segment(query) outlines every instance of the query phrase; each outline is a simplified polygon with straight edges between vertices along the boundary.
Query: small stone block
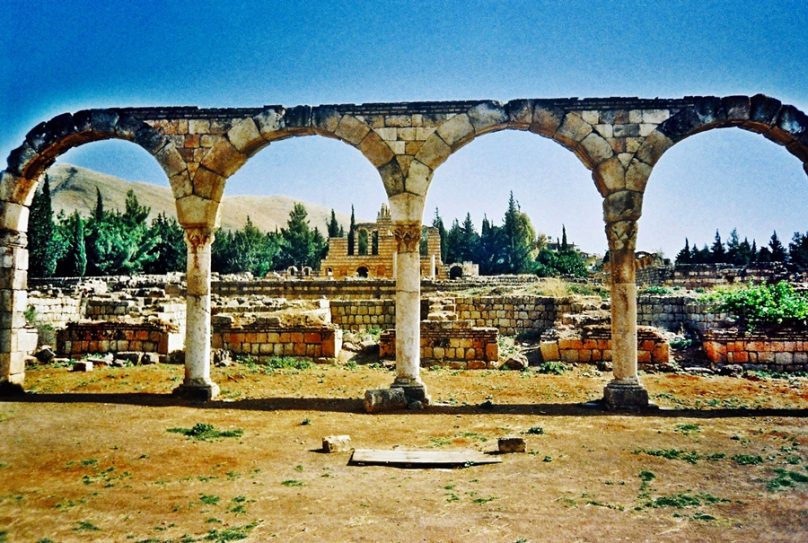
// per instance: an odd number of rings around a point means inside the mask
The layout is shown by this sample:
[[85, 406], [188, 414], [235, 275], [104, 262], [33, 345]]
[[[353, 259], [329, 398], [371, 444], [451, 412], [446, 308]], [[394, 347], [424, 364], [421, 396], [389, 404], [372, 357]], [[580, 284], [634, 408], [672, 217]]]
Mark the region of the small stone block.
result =
[[351, 450], [351, 439], [349, 435], [332, 435], [323, 437], [322, 442], [322, 450], [327, 453], [344, 452]]
[[88, 372], [93, 371], [93, 363], [89, 361], [81, 361], [73, 364], [72, 369], [73, 372]]
[[375, 413], [379, 412], [406, 408], [408, 404], [407, 396], [402, 388], [390, 388], [388, 389], [376, 389], [366, 391], [365, 395], [364, 404], [366, 412], [371, 413]]
[[523, 438], [516, 436], [507, 436], [498, 438], [498, 451], [501, 453], [522, 453], [526, 452], [526, 444]]

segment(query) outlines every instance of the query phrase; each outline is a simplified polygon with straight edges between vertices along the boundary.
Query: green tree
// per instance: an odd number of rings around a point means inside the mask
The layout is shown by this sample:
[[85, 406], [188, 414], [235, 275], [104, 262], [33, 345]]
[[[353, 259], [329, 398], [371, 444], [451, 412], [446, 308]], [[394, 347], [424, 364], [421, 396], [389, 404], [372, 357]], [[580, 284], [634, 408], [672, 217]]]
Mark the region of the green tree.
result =
[[800, 271], [808, 271], [808, 231], [804, 235], [799, 232], [795, 232], [789, 245], [789, 262]]
[[352, 204], [351, 209], [351, 213], [350, 224], [348, 232], [348, 255], [355, 255], [355, 249], [354, 245], [355, 241], [355, 214], [354, 207]]
[[454, 219], [451, 227], [446, 235], [446, 263], [453, 263], [462, 261], [462, 257], [461, 253], [462, 249], [461, 245], [462, 241], [462, 237], [461, 228], [457, 219]]
[[460, 228], [457, 253], [459, 262], [468, 261], [474, 261], [479, 253], [480, 240], [480, 236], [476, 231], [470, 213], [467, 212], [464, 222]]
[[532, 254], [535, 248], [536, 235], [528, 216], [520, 210], [518, 203], [511, 192], [509, 198], [508, 208], [504, 218], [502, 232], [504, 247], [504, 256], [503, 269], [504, 273], [519, 273], [528, 272], [533, 258]]
[[305, 206], [300, 203], [295, 203], [287, 222], [287, 227], [281, 230], [282, 242], [279, 257], [279, 262], [282, 268], [295, 266], [299, 269], [311, 263], [312, 257], [316, 252], [313, 233], [310, 227]]
[[774, 262], [784, 263], [787, 257], [787, 253], [785, 247], [779, 239], [775, 230], [773, 233], [768, 244], [771, 255], [771, 261]]
[[740, 253], [740, 241], [737, 228], [733, 228], [727, 241], [726, 246], [726, 256], [727, 262], [737, 265], [740, 265], [744, 263]]
[[749, 243], [747, 238], [745, 237], [743, 241], [739, 245], [737, 253], [737, 260], [738, 264], [743, 265], [749, 265], [753, 260], [753, 255], [752, 248]]
[[55, 225], [53, 219], [52, 203], [50, 191], [49, 179], [46, 174], [40, 191], [35, 192], [30, 209], [28, 236], [30, 274], [35, 277], [49, 277], [53, 275], [56, 269], [58, 255], [56, 250], [54, 237]]
[[330, 218], [327, 222], [327, 229], [328, 237], [341, 237], [340, 235], [341, 227], [338, 222], [335, 213], [334, 209], [332, 207]]
[[105, 212], [104, 207], [103, 198], [100, 190], [96, 185], [96, 205], [94, 213], [94, 217], [95, 221], [99, 222], [103, 220]]
[[127, 192], [125, 202], [125, 209], [123, 217], [124, 221], [129, 224], [132, 225], [144, 224], [150, 213], [151, 209], [140, 204], [133, 189], [129, 189]]
[[144, 270], [149, 273], [161, 274], [174, 271], [186, 271], [187, 250], [184, 238], [184, 230], [173, 217], [168, 217], [161, 212], [152, 222], [149, 237], [156, 241], [155, 250], [157, 257], [152, 261], [144, 265]]
[[710, 250], [710, 261], [714, 263], [725, 263], [727, 260], [726, 255], [726, 251], [718, 230], [716, 231], [713, 244]]
[[432, 224], [433, 227], [437, 228], [440, 238], [440, 245], [441, 259], [444, 263], [448, 263], [448, 251], [447, 238], [448, 234], [443, 221], [439, 213], [439, 210], [436, 206]]
[[75, 211], [72, 218], [73, 232], [72, 241], [69, 254], [69, 262], [68, 275], [82, 277], [86, 274], [87, 261], [85, 245], [84, 224], [83, 219], [79, 216], [78, 211]]
[[481, 274], [488, 275], [499, 273], [504, 261], [502, 237], [501, 229], [492, 224], [485, 215], [481, 225], [480, 246], [478, 256], [476, 260], [479, 264]]
[[685, 245], [683, 249], [676, 255], [675, 262], [677, 264], [690, 264], [692, 261], [692, 255], [690, 247], [688, 238], [686, 238]]

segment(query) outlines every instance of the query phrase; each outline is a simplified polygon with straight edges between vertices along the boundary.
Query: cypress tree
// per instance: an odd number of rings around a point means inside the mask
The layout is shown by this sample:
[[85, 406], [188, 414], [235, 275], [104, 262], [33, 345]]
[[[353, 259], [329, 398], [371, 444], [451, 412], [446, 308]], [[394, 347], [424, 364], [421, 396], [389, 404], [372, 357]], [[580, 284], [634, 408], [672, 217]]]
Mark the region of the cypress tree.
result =
[[435, 211], [435, 215], [433, 219], [432, 226], [438, 229], [440, 240], [441, 259], [445, 264], [447, 261], [449, 249], [448, 242], [448, 234], [442, 219], [439, 214], [439, 210], [436, 206]]
[[354, 244], [355, 238], [355, 214], [354, 207], [352, 204], [351, 208], [351, 212], [350, 225], [348, 233], [348, 255], [351, 256], [355, 254]]
[[327, 223], [327, 232], [329, 237], [340, 237], [341, 228], [337, 220], [334, 209], [332, 207], [331, 212], [330, 219]]
[[561, 245], [560, 247], [561, 251], [566, 252], [568, 248], [567, 233], [566, 235], [565, 225], [562, 224], [562, 234]]
[[676, 256], [675, 260], [676, 264], [688, 264], [692, 262], [692, 255], [691, 250], [689, 244], [689, 240], [690, 239], [686, 238], [685, 246]]
[[70, 261], [70, 275], [82, 277], [86, 274], [87, 261], [85, 245], [84, 226], [84, 222], [76, 210], [73, 215], [74, 231], [73, 231]]
[[49, 277], [54, 274], [57, 262], [57, 256], [54, 245], [54, 226], [51, 197], [48, 176], [45, 175], [41, 192], [36, 192], [31, 204], [28, 235], [30, 259], [30, 272], [33, 277]]
[[94, 215], [95, 222], [99, 222], [103, 221], [104, 215], [104, 209], [103, 198], [99, 188], [96, 186], [97, 197], [95, 210]]
[[786, 250], [784, 246], [780, 241], [775, 230], [772, 235], [769, 242], [769, 248], [771, 255], [771, 261], [784, 263], [786, 260]]
[[726, 262], [726, 251], [723, 244], [718, 230], [716, 230], [714, 242], [710, 250], [710, 258], [711, 262], [716, 263], [722, 263]]

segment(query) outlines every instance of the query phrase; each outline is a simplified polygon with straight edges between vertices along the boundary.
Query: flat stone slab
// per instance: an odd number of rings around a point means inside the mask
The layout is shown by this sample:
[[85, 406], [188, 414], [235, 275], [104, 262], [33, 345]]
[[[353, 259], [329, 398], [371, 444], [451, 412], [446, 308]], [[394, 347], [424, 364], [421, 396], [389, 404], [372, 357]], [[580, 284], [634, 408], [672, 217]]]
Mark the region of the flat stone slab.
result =
[[502, 458], [477, 451], [464, 449], [448, 450], [426, 450], [404, 449], [383, 450], [377, 449], [355, 449], [349, 462], [352, 465], [383, 465], [409, 467], [452, 467], [502, 463]]

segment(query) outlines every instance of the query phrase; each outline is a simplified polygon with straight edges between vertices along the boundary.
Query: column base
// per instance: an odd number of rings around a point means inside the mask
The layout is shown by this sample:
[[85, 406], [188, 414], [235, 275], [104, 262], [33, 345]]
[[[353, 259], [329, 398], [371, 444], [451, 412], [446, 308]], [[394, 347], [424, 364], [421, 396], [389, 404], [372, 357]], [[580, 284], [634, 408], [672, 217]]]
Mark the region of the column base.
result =
[[21, 383], [16, 383], [6, 380], [2, 380], [4, 381], [0, 381], [0, 397], [16, 397], [25, 395], [26, 393]]
[[612, 380], [604, 389], [603, 405], [608, 410], [641, 410], [656, 407], [649, 403], [649, 398], [647, 390], [635, 379], [629, 380]]
[[424, 405], [428, 405], [430, 402], [430, 398], [428, 394], [427, 389], [424, 383], [419, 381], [397, 379], [391, 384], [391, 388], [399, 388], [403, 390], [408, 402], [409, 403], [420, 402]]
[[197, 401], [210, 401], [219, 395], [220, 389], [218, 385], [212, 382], [202, 383], [192, 383], [184, 383], [173, 390], [172, 395], [185, 399]]

